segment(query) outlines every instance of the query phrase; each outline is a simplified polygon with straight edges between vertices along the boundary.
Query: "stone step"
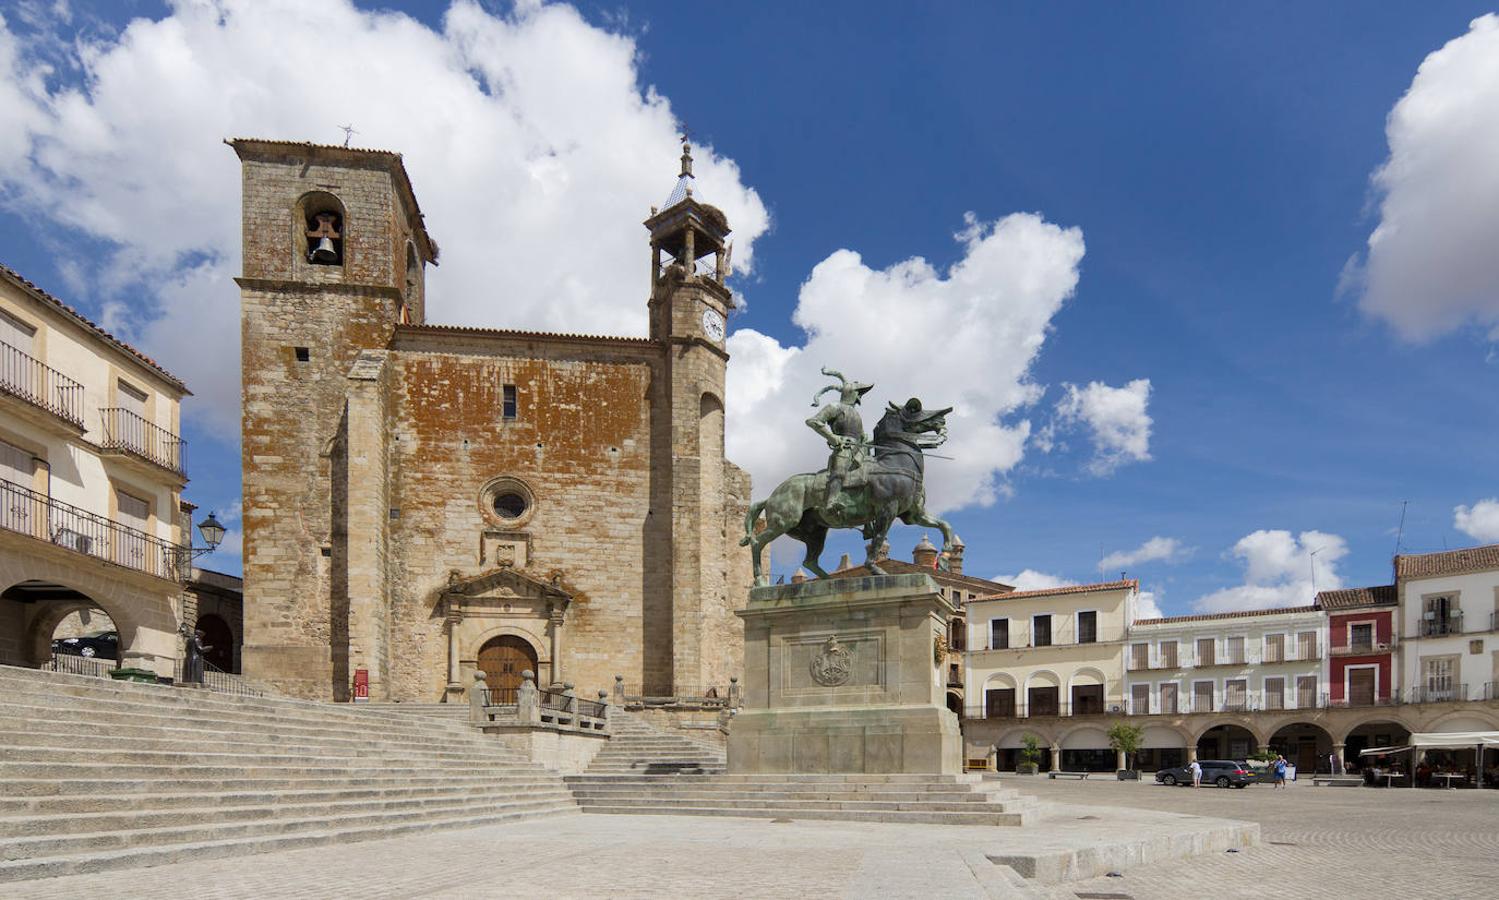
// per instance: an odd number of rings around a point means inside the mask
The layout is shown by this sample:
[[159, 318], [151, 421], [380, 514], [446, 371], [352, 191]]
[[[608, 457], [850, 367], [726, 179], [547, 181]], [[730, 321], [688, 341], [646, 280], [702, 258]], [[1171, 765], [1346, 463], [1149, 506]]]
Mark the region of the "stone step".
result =
[[98, 852], [107, 850], [256, 837], [271, 834], [288, 834], [326, 829], [363, 828], [433, 819], [476, 817], [490, 812], [551, 810], [575, 807], [574, 803], [547, 799], [532, 801], [523, 799], [507, 803], [462, 803], [389, 813], [365, 812], [332, 817], [317, 815], [299, 818], [272, 817], [253, 821], [219, 821], [198, 825], [122, 829], [71, 834], [8, 838], [0, 842], [0, 860], [36, 859], [40, 857]]
[[[21, 798], [99, 794], [172, 793], [180, 792], [203, 793], [246, 791], [288, 791], [322, 789], [337, 790], [367, 786], [372, 787], [400, 786], [423, 787], [451, 786], [479, 789], [488, 785], [556, 783], [556, 776], [550, 772], [519, 773], [502, 770], [476, 774], [444, 774], [426, 770], [415, 773], [374, 769], [368, 775], [281, 777], [276, 776], [207, 778], [184, 777], [153, 779], [95, 777], [64, 778], [52, 777], [0, 779], [0, 797]], [[107, 774], [113, 770], [105, 768], [97, 771]]]
[[271, 820], [388, 814], [394, 815], [437, 808], [450, 809], [456, 806], [504, 805], [547, 801], [564, 802], [570, 799], [569, 793], [561, 786], [543, 790], [503, 792], [487, 796], [452, 793], [430, 796], [325, 800], [313, 802], [294, 802], [285, 798], [274, 797], [265, 802], [238, 804], [225, 802], [220, 798], [199, 798], [200, 802], [210, 799], [218, 801], [210, 805], [90, 812], [65, 815], [49, 814], [0, 816], [0, 842], [8, 839], [125, 830], [178, 828]]
[[283, 721], [302, 719], [336, 722], [345, 725], [384, 726], [400, 729], [469, 729], [468, 723], [445, 718], [415, 717], [399, 713], [364, 712], [350, 704], [338, 704], [277, 698], [248, 698], [189, 688], [139, 684], [0, 666], [0, 694], [10, 697], [36, 697], [51, 705], [102, 704], [225, 715], [272, 715]]
[[997, 798], [978, 795], [929, 795], [915, 792], [882, 794], [816, 794], [801, 792], [766, 791], [756, 792], [675, 792], [665, 794], [648, 790], [595, 790], [573, 787], [571, 791], [581, 804], [620, 801], [652, 801], [666, 803], [689, 803], [693, 805], [733, 805], [745, 803], [758, 806], [767, 803], [857, 804], [876, 803], [898, 808], [928, 805], [974, 810], [986, 806], [1007, 806], [1028, 807], [1034, 804], [1034, 798], [1022, 797]]
[[140, 847], [4, 862], [0, 862], [0, 883], [73, 874], [81, 874], [204, 859], [331, 845], [386, 838], [429, 831], [455, 829], [573, 813], [578, 811], [569, 805], [520, 811], [491, 812], [479, 815], [428, 819], [359, 827], [336, 827], [334, 822], [324, 829], [210, 841], [204, 840], [172, 845]]
[[209, 722], [275, 723], [279, 726], [304, 726], [408, 735], [428, 735], [446, 733], [473, 734], [475, 729], [464, 721], [397, 715], [381, 716], [352, 713], [340, 704], [307, 704], [285, 708], [218, 703], [204, 700], [208, 693], [175, 688], [176, 694], [188, 694], [186, 699], [172, 694], [173, 689], [158, 689], [169, 692], [165, 697], [122, 695], [97, 695], [81, 688], [70, 688], [60, 694], [42, 686], [28, 686], [2, 694], [11, 702], [39, 708], [90, 712], [99, 717], [146, 715]]
[[[817, 774], [730, 774], [714, 776], [713, 781], [725, 784], [736, 783], [745, 784], [816, 783], [884, 784], [956, 785], [973, 786], [997, 784], [993, 781], [985, 783], [977, 774], [904, 774], [821, 773]], [[593, 774], [566, 775], [563, 779], [569, 782], [593, 778]], [[700, 783], [703, 779], [693, 776], [681, 776], [682, 783]], [[653, 783], [660, 783], [659, 777], [643, 776], [634, 777]], [[629, 781], [631, 776], [609, 776], [612, 781]]]
[[749, 818], [775, 818], [916, 824], [1022, 826], [1036, 815], [1030, 810], [1015, 812], [978, 812], [811, 810], [770, 807], [759, 809], [744, 809], [713, 806], [660, 806], [647, 803], [643, 804], [588, 805], [582, 807], [583, 812], [592, 814], [659, 815], [692, 815]]
[[466, 757], [439, 757], [434, 755], [403, 752], [353, 754], [326, 748], [307, 748], [309, 752], [257, 753], [252, 750], [222, 751], [200, 751], [190, 746], [178, 746], [172, 749], [152, 750], [125, 749], [103, 750], [62, 746], [14, 746], [0, 743], [0, 757], [7, 764], [20, 764], [41, 761], [53, 763], [110, 763], [125, 766], [137, 765], [154, 766], [198, 764], [212, 766], [257, 765], [262, 766], [296, 766], [304, 768], [342, 768], [353, 762], [377, 762], [383, 765], [416, 766], [441, 762], [445, 769], [481, 769], [507, 764], [500, 760], [478, 754]]
[[125, 736], [143, 734], [145, 730], [169, 729], [171, 734], [190, 735], [197, 739], [207, 734], [279, 739], [288, 737], [308, 740], [344, 742], [376, 741], [384, 745], [403, 745], [417, 747], [488, 746], [503, 754], [514, 752], [472, 728], [466, 733], [452, 734], [436, 731], [414, 733], [390, 732], [367, 727], [359, 729], [331, 726], [304, 726], [266, 722], [219, 721], [147, 714], [99, 714], [86, 711], [7, 704], [0, 705], [0, 728], [10, 731], [50, 730], [81, 734], [121, 735]]
[[639, 798], [619, 797], [595, 799], [579, 798], [579, 806], [586, 811], [594, 807], [614, 807], [624, 805], [649, 805], [659, 808], [675, 809], [684, 807], [697, 808], [709, 807], [736, 810], [760, 810], [765, 809], [867, 812], [922, 812], [978, 814], [1010, 814], [1022, 812], [1033, 807], [1034, 803], [1021, 800], [990, 804], [975, 805], [951, 802], [919, 801], [903, 802], [893, 801], [863, 800], [751, 799], [727, 801], [715, 796], [689, 797], [677, 798], [643, 797]]
[[101, 752], [166, 750], [188, 748], [196, 752], [260, 752], [274, 750], [284, 755], [296, 754], [361, 757], [372, 755], [435, 759], [503, 761], [517, 763], [522, 761], [518, 754], [498, 743], [420, 745], [371, 739], [330, 739], [310, 740], [288, 735], [262, 734], [253, 739], [210, 733], [194, 737], [179, 731], [147, 730], [138, 735], [100, 734], [79, 734], [42, 727], [24, 733], [11, 728], [0, 728], [0, 745], [17, 749], [65, 745], [75, 749]]
[[854, 790], [828, 790], [822, 787], [787, 784], [750, 786], [714, 784], [709, 778], [700, 785], [675, 784], [659, 785], [645, 783], [613, 784], [584, 781], [567, 781], [568, 788], [580, 796], [619, 793], [637, 793], [666, 797], [690, 794], [696, 796], [753, 797], [771, 795], [794, 797], [839, 799], [891, 799], [912, 800], [920, 798], [958, 802], [986, 802], [1011, 799], [1022, 796], [1012, 790], [990, 792], [925, 790], [911, 786], [889, 786], [885, 789], [873, 788]]
[[436, 760], [517, 762], [517, 756], [495, 743], [492, 753], [489, 746], [426, 747], [369, 740], [351, 741], [307, 741], [269, 734], [259, 735], [257, 740], [234, 738], [212, 733], [195, 738], [175, 733], [144, 733], [140, 735], [80, 734], [46, 729], [24, 732], [0, 727], [0, 747], [16, 749], [54, 747], [64, 745], [76, 750], [105, 753], [129, 751], [166, 751], [179, 750], [196, 754], [242, 752], [258, 749], [276, 749], [282, 755], [308, 755], [362, 757], [372, 754]]
[[[302, 803], [338, 802], [342, 800], [432, 797], [456, 795], [472, 798], [564, 790], [553, 780], [526, 780], [519, 778], [460, 780], [431, 779], [430, 784], [408, 785], [402, 780], [390, 779], [372, 784], [351, 780], [347, 786], [328, 786], [317, 780], [300, 787], [241, 784], [187, 791], [176, 788], [155, 791], [143, 790], [132, 793], [102, 793], [97, 789], [101, 783], [89, 782], [96, 789], [65, 792], [44, 789], [66, 783], [51, 781], [39, 782], [36, 791], [23, 793], [13, 790], [19, 782], [0, 783], [0, 818], [11, 815], [70, 815], [80, 813], [164, 809], [198, 806], [209, 802], [230, 805], [250, 805], [275, 802]], [[149, 788], [149, 783], [134, 782]]]
[[[0, 755], [0, 780], [16, 778], [57, 778], [62, 779], [120, 777], [145, 779], [198, 778], [289, 778], [334, 777], [346, 774], [357, 777], [385, 774], [409, 775], [413, 776], [431, 773], [484, 775], [491, 770], [478, 766], [446, 767], [436, 771], [432, 766], [408, 764], [392, 765], [373, 760], [362, 760], [356, 765], [338, 764], [315, 766], [296, 764], [274, 765], [239, 764], [219, 765], [193, 764], [123, 764], [99, 762], [63, 762], [44, 760], [10, 762]], [[511, 767], [496, 767], [494, 771], [511, 770]]]

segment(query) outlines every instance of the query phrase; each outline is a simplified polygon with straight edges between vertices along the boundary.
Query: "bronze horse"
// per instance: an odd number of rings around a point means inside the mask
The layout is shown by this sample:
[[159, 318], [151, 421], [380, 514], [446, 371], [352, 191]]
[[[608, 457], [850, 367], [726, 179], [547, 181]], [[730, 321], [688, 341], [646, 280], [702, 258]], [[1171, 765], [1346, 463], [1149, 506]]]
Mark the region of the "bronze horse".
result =
[[[739, 544], [751, 546], [756, 584], [763, 582], [761, 550], [784, 533], [807, 545], [803, 566], [820, 578], [829, 576], [818, 562], [830, 528], [860, 528], [866, 541], [866, 565], [873, 574], [885, 574], [874, 561], [894, 521], [940, 529], [943, 537], [941, 565], [944, 570], [956, 538], [948, 522], [928, 513], [924, 507], [924, 450], [940, 446], [946, 439], [946, 416], [952, 409], [925, 410], [914, 397], [901, 407], [891, 403], [873, 430], [872, 457], [860, 485], [845, 490], [849, 502], [840, 514], [828, 510], [827, 472], [797, 474], [783, 481], [766, 499], [751, 506], [746, 517], [746, 533]], [[754, 527], [763, 512], [766, 526], [757, 534]]]

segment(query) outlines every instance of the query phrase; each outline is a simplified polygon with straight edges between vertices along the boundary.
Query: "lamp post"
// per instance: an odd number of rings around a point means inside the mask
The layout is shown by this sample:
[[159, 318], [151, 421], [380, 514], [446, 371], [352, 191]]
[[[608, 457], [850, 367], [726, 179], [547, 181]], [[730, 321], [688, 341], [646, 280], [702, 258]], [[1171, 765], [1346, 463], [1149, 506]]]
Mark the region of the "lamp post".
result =
[[187, 569], [193, 560], [215, 551], [224, 538], [226, 531], [225, 527], [217, 520], [216, 515], [211, 512], [197, 527], [206, 545], [202, 547], [183, 546], [175, 548], [171, 551], [178, 574], [179, 580], [185, 580], [189, 573]]

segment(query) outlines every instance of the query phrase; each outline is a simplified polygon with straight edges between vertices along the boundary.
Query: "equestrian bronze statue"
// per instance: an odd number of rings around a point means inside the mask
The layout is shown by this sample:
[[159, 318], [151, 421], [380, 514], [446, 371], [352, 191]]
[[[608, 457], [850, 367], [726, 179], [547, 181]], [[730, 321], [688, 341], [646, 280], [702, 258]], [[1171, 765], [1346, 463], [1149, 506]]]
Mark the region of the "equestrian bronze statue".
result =
[[[830, 447], [829, 467], [819, 472], [794, 475], [778, 486], [768, 498], [751, 506], [746, 519], [746, 533], [740, 543], [751, 547], [756, 584], [766, 582], [760, 554], [765, 546], [784, 533], [806, 544], [805, 568], [820, 578], [829, 576], [818, 563], [830, 528], [859, 528], [866, 543], [866, 565], [873, 574], [885, 574], [876, 562], [893, 522], [938, 528], [944, 538], [939, 564], [945, 570], [956, 538], [949, 524], [924, 509], [924, 452], [946, 441], [946, 416], [952, 409], [926, 410], [919, 399], [912, 398], [903, 405], [890, 404], [874, 428], [872, 441], [865, 438], [858, 405], [873, 385], [846, 380], [840, 373], [824, 368], [823, 374], [837, 378], [839, 383], [822, 389], [812, 400], [815, 407], [823, 393], [836, 389], [840, 400], [824, 407], [806, 422]], [[763, 512], [765, 527], [755, 532]]]

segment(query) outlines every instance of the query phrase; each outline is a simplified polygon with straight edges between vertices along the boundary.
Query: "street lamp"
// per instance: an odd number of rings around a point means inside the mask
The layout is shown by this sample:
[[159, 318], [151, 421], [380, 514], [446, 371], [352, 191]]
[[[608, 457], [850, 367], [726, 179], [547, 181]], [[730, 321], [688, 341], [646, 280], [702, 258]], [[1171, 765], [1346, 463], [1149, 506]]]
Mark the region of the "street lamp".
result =
[[212, 512], [197, 526], [207, 546], [203, 547], [182, 546], [174, 548], [170, 551], [177, 569], [179, 579], [184, 579], [188, 573], [185, 571], [195, 559], [215, 551], [222, 541], [226, 533], [226, 529]]

